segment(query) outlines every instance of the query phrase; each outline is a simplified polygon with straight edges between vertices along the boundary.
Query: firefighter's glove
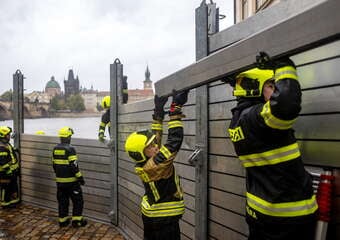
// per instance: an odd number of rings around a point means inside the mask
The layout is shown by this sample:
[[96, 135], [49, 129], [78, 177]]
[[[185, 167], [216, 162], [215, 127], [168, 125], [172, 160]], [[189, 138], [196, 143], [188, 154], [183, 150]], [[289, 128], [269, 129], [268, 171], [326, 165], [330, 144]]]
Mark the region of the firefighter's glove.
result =
[[105, 137], [104, 132], [99, 132], [98, 135], [98, 139], [100, 142], [104, 142], [105, 141]]
[[258, 56], [257, 54], [256, 57], [256, 62], [255, 64], [257, 68], [262, 69], [270, 69], [274, 70], [275, 69], [275, 65], [274, 63], [267, 53], [263, 52], [259, 52]]
[[16, 176], [21, 176], [21, 172], [19, 168], [18, 168], [14, 170], [13, 169], [13, 174]]
[[181, 110], [183, 105], [187, 102], [189, 89], [185, 91], [179, 92], [174, 92], [173, 99], [173, 101], [170, 107], [169, 115], [171, 116], [176, 115], [182, 114], [182, 112]]
[[83, 186], [84, 184], [85, 186], [85, 182], [83, 177], [79, 177], [78, 180], [79, 184]]
[[13, 174], [13, 173], [12, 169], [8, 168], [6, 170], [6, 175], [8, 176], [12, 176]]
[[161, 96], [155, 95], [154, 99], [154, 103], [155, 107], [154, 110], [153, 119], [156, 120], [162, 121], [164, 118], [164, 106], [167, 102], [168, 101], [168, 97], [166, 96]]
[[271, 59], [267, 53], [263, 52], [259, 52], [259, 53], [256, 57], [256, 66], [260, 69], [270, 69], [275, 70], [282, 67], [287, 66], [293, 66], [295, 69], [296, 67], [294, 63], [291, 59], [287, 57], [276, 60]]
[[229, 76], [222, 78], [224, 79], [221, 79], [222, 82], [228, 84], [233, 87], [235, 87], [236, 83], [236, 76], [234, 75], [230, 76]]

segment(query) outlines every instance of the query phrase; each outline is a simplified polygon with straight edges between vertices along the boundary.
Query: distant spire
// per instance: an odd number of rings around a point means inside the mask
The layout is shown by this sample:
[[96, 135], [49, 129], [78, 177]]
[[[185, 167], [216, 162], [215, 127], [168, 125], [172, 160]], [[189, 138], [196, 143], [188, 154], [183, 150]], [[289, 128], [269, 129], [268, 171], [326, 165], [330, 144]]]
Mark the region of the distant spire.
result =
[[148, 82], [146, 81], [150, 82], [151, 81], [150, 76], [151, 75], [147, 64], [147, 67], [145, 73], [145, 81], [143, 82]]
[[70, 81], [75, 80], [74, 76], [73, 69], [70, 69], [68, 75], [68, 79], [69, 81], [72, 80]]
[[145, 79], [143, 83], [144, 83], [144, 89], [152, 89], [152, 82], [150, 78], [150, 74], [151, 75], [149, 70], [148, 65], [147, 65], [145, 73]]

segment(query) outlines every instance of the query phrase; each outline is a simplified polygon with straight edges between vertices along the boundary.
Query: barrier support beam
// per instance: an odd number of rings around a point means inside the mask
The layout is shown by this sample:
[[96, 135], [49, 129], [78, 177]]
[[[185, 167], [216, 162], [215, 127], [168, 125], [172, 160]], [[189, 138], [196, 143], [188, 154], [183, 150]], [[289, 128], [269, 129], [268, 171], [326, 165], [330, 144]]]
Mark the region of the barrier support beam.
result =
[[[272, 27], [266, 29], [234, 44], [226, 48], [220, 50], [202, 59], [191, 65], [164, 78], [155, 83], [155, 89], [157, 94], [162, 96], [171, 95], [173, 89], [177, 91], [194, 88], [218, 80], [234, 73], [246, 70], [254, 66], [255, 58], [259, 51], [264, 51], [274, 58], [293, 55], [326, 43], [336, 39], [340, 37], [340, 14], [337, 13], [340, 8], [340, 1], [336, 0], [327, 0], [309, 9], [302, 13], [285, 20]], [[272, 10], [276, 9], [273, 6]]]

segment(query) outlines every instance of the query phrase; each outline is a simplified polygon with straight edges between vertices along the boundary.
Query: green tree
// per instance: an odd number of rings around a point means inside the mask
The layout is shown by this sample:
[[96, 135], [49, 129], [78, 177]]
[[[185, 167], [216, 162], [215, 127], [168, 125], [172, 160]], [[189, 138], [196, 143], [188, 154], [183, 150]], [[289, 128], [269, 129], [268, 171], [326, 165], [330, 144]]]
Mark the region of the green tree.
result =
[[63, 97], [59, 96], [54, 96], [51, 100], [51, 109], [56, 110], [62, 110], [66, 109], [66, 105]]
[[78, 94], [74, 95], [72, 95], [67, 98], [66, 103], [67, 107], [73, 112], [81, 112], [85, 110], [85, 106], [83, 98]]
[[12, 101], [12, 98], [13, 94], [12, 90], [10, 90], [5, 92], [0, 96], [1, 101], [2, 100], [5, 101]]

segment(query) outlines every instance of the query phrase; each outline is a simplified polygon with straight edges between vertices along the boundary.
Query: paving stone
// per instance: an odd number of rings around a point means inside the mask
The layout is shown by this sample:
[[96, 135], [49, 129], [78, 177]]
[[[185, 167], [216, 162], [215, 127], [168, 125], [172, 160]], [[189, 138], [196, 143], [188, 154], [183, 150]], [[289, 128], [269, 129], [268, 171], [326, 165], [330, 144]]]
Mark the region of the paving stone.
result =
[[60, 228], [57, 221], [57, 213], [53, 211], [48, 210], [27, 204], [19, 204], [16, 208], [10, 209], [0, 209], [0, 240], [90, 240], [124, 240], [123, 236], [118, 231], [113, 225], [101, 223], [89, 220], [87, 226], [82, 228], [74, 228], [70, 225], [64, 228]]

